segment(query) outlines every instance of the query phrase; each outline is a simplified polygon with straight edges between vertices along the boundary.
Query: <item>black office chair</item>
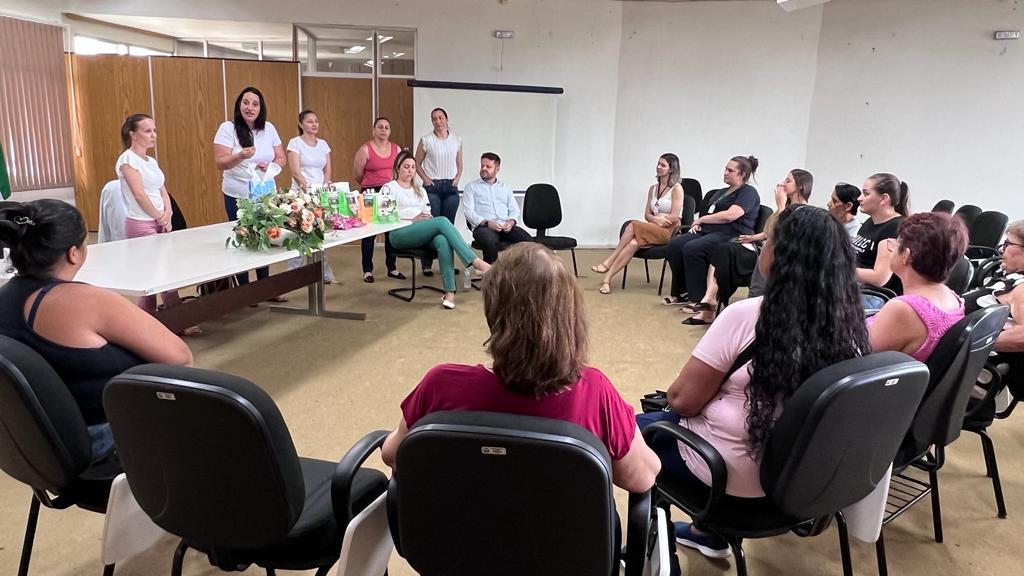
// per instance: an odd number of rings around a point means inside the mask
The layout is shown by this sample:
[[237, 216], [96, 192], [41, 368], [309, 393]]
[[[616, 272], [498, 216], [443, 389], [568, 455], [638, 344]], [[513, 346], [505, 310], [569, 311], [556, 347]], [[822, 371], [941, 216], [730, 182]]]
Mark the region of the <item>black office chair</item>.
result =
[[946, 200], [941, 200], [935, 204], [931, 211], [934, 212], [940, 212], [948, 214], [953, 214], [954, 202], [948, 199]]
[[173, 231], [183, 230], [188, 228], [186, 219], [179, 207], [173, 196], [168, 195], [170, 200], [173, 213], [171, 223]]
[[[619, 575], [620, 543], [608, 451], [593, 434], [570, 422], [502, 413], [459, 411], [431, 413], [417, 422], [398, 448], [395, 471], [387, 495], [390, 526], [396, 550], [423, 576], [527, 575], [596, 576]], [[630, 495], [626, 538], [625, 575], [634, 576], [641, 574], [650, 532], [650, 492]], [[572, 519], [568, 523], [549, 519]]]
[[[986, 466], [986, 475], [991, 478], [999, 518], [1006, 518], [1007, 512], [999, 475], [994, 443], [987, 430], [995, 421], [1009, 418], [1020, 399], [1024, 399], [1024, 353], [1000, 354], [990, 357], [985, 369], [991, 380], [984, 384], [985, 394], [981, 399], [971, 398], [967, 407], [967, 412], [963, 421], [962, 429], [976, 434], [980, 437]], [[997, 409], [996, 399], [1006, 389], [1010, 396], [1010, 403], [1003, 409]], [[997, 367], [1001, 364], [1009, 365], [1005, 377]]]
[[983, 288], [987, 287], [1001, 277], [1003, 273], [1001, 268], [1003, 260], [1002, 256], [994, 256], [977, 262], [972, 278], [971, 288]]
[[977, 217], [983, 211], [979, 206], [969, 205], [963, 205], [954, 212], [954, 217], [960, 217], [969, 231], [972, 224]]
[[963, 294], [970, 289], [975, 271], [973, 263], [966, 256], [962, 256], [951, 271], [944, 284], [957, 294]]
[[[944, 465], [944, 448], [960, 436], [960, 432], [971, 391], [1008, 315], [1008, 307], [998, 306], [973, 312], [946, 331], [926, 363], [930, 374], [928, 388], [893, 462], [893, 475], [882, 525], [886, 526], [927, 495], [931, 495], [934, 537], [936, 542], [943, 542], [942, 524], [937, 471]], [[876, 543], [879, 573], [883, 576], [887, 573], [884, 538], [882, 533]], [[927, 472], [929, 477], [928, 483], [904, 472], [911, 467]]]
[[[633, 258], [638, 258], [644, 261], [646, 280], [649, 285], [650, 282], [650, 275], [648, 262], [652, 259], [663, 259], [663, 264], [659, 281], [658, 296], [662, 294], [666, 266], [667, 244], [665, 245], [658, 245], [645, 248], [640, 248], [634, 253]], [[689, 213], [690, 217], [690, 224], [693, 221], [694, 203], [693, 197], [688, 195], [684, 197], [684, 206], [681, 215], [681, 222], [686, 223], [686, 214]], [[622, 271], [622, 284], [621, 289], [625, 289], [628, 270], [628, 262]], [[621, 237], [630, 221], [625, 221], [621, 227], [619, 236]], [[675, 235], [675, 229], [673, 235]]]
[[578, 270], [576, 261], [575, 250], [578, 244], [576, 238], [564, 236], [551, 236], [547, 234], [548, 229], [556, 227], [562, 222], [562, 212], [557, 188], [550, 184], [532, 184], [526, 190], [522, 214], [524, 226], [535, 229], [537, 233], [534, 237], [534, 241], [543, 245], [554, 251], [567, 250], [571, 251], [574, 270], [574, 275], [578, 277]]
[[141, 509], [160, 527], [182, 539], [174, 554], [171, 576], [180, 576], [185, 552], [189, 547], [205, 553], [211, 564], [225, 571], [240, 571], [252, 564], [265, 568], [269, 576], [276, 570], [317, 570], [317, 576], [325, 576], [338, 559], [348, 521], [387, 490], [387, 479], [382, 473], [360, 468], [365, 459], [383, 442], [387, 432], [372, 433], [355, 445], [338, 463], [298, 457], [288, 429], [275, 403], [264, 391], [243, 378], [223, 373], [166, 365], [151, 364], [133, 368], [111, 380], [104, 392], [104, 404], [131, 489]]
[[[766, 205], [761, 205], [754, 226], [753, 233], [758, 234], [763, 233], [768, 220], [775, 211]], [[722, 285], [720, 283], [719, 299], [720, 307], [724, 308], [730, 303], [730, 299], [734, 295], [735, 290], [727, 294], [721, 289]], [[745, 287], [749, 287], [752, 283], [753, 271], [740, 279], [734, 288]], [[757, 245], [757, 252], [758, 258], [760, 253], [760, 245]]]
[[[0, 336], [0, 468], [11, 477], [29, 486], [33, 492], [17, 576], [27, 576], [32, 552], [40, 505], [59, 510], [75, 506], [101, 514], [105, 513], [112, 481], [122, 470], [113, 450], [108, 454], [92, 456], [89, 433], [80, 411], [64, 382], [40, 355], [24, 344], [5, 336]], [[104, 567], [104, 576], [113, 575], [114, 565]]]
[[417, 290], [428, 290], [444, 294], [446, 292], [442, 289], [431, 285], [417, 285], [417, 280], [416, 278], [418, 265], [417, 260], [429, 259], [432, 260], [437, 260], [437, 252], [431, 248], [422, 247], [424, 248], [397, 249], [393, 249], [393, 253], [396, 259], [409, 259], [411, 264], [410, 281], [409, 287], [401, 288], [393, 288], [388, 290], [388, 294], [399, 299], [410, 303], [415, 297]]
[[681, 222], [684, 225], [689, 226], [693, 222], [695, 214], [702, 208], [703, 198], [702, 186], [698, 180], [690, 178], [682, 178], [681, 183], [685, 196], [692, 199], [693, 205], [691, 210], [688, 205], [684, 205], [684, 209]]
[[1007, 215], [997, 211], [986, 211], [980, 213], [969, 226], [969, 246], [966, 253], [969, 258], [977, 260], [994, 257], [999, 255], [997, 248], [1007, 229], [1008, 219]]
[[[760, 479], [767, 496], [760, 498], [738, 498], [725, 494], [727, 474], [725, 461], [709, 442], [693, 432], [670, 422], [657, 422], [642, 431], [649, 445], [657, 434], [669, 434], [695, 451], [708, 465], [713, 480], [710, 487], [698, 481], [686, 482], [663, 472], [656, 483], [655, 504], [664, 508], [674, 504], [688, 514], [701, 528], [726, 538], [735, 555], [738, 576], [747, 576], [742, 539], [770, 537], [792, 531], [801, 536], [814, 536], [825, 530], [833, 517], [837, 520], [844, 575], [852, 574], [846, 522], [841, 510], [868, 496], [882, 479], [893, 460], [927, 386], [928, 368], [899, 352], [883, 352], [838, 363], [809, 377], [785, 404], [769, 438], [762, 457]], [[871, 415], [871, 426], [863, 425], [866, 413]]]

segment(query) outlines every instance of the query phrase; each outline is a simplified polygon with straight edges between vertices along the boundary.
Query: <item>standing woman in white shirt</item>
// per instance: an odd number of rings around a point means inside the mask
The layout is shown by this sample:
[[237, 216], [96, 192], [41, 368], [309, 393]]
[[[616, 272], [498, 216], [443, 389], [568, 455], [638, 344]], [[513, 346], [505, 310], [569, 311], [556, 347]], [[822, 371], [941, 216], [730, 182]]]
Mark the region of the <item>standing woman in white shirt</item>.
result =
[[[417, 171], [423, 182], [433, 216], [445, 216], [453, 225], [459, 205], [458, 185], [462, 172], [462, 139], [449, 131], [447, 112], [441, 108], [436, 108], [431, 111], [432, 132], [421, 138], [415, 156]], [[432, 276], [430, 260], [423, 259], [423, 272], [425, 276]]]
[[[148, 151], [156, 144], [156, 128], [154, 120], [147, 114], [133, 114], [126, 119], [121, 128], [121, 138], [126, 150], [116, 159], [115, 168], [125, 205], [124, 231], [127, 238], [134, 238], [170, 232], [171, 228], [172, 207], [165, 185], [165, 177], [155, 158], [148, 156]], [[157, 302], [155, 294], [139, 298], [138, 306], [152, 315], [157, 311]], [[180, 298], [176, 289], [160, 294], [165, 306], [170, 307], [180, 304]], [[197, 327], [191, 327], [184, 331], [185, 335], [198, 335], [202, 331]]]
[[490, 269], [490, 265], [477, 257], [475, 253], [466, 243], [450, 221], [444, 217], [432, 216], [426, 193], [416, 183], [416, 160], [408, 150], [402, 150], [396, 159], [394, 170], [394, 179], [381, 187], [381, 194], [392, 194], [397, 201], [399, 217], [405, 221], [412, 221], [410, 225], [391, 232], [391, 243], [397, 249], [432, 247], [437, 253], [445, 292], [441, 304], [444, 309], [454, 309], [456, 286], [455, 278], [454, 255], [458, 256], [466, 267], [471, 267], [482, 273]]
[[[318, 138], [320, 124], [318, 117], [312, 110], [302, 110], [298, 117], [299, 135], [289, 141], [287, 147], [287, 158], [289, 169], [292, 175], [292, 188], [307, 188], [331, 183], [331, 149], [325, 140]], [[335, 276], [325, 255], [323, 262], [324, 280], [332, 285], [337, 283]], [[293, 269], [305, 261], [300, 257], [289, 261], [288, 268]]]
[[[250, 169], [254, 169], [259, 176], [266, 172], [269, 164], [274, 163], [282, 167], [285, 163], [285, 154], [276, 128], [266, 120], [267, 114], [266, 102], [261, 92], [253, 87], [245, 87], [236, 99], [234, 107], [234, 119], [221, 124], [215, 136], [213, 147], [215, 165], [223, 172], [222, 187], [226, 212], [229, 220], [237, 220], [237, 200], [249, 198]], [[257, 279], [269, 277], [269, 267], [256, 268]], [[239, 284], [249, 283], [248, 272], [236, 275]], [[279, 296], [272, 301], [286, 301], [285, 297]]]

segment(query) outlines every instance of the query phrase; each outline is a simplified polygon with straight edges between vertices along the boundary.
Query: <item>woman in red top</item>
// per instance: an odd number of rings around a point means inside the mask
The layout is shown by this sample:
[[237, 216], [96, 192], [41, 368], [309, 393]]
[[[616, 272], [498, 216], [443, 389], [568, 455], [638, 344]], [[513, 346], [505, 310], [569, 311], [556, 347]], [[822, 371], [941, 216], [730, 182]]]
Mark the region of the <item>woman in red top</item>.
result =
[[[373, 137], [359, 148], [354, 159], [353, 178], [360, 183], [360, 188], [363, 193], [370, 191], [374, 193], [383, 185], [391, 180], [395, 160], [399, 151], [399, 146], [389, 140], [391, 132], [390, 121], [383, 116], [374, 121]], [[363, 282], [373, 283], [373, 251], [376, 237], [363, 238], [361, 244], [363, 276]], [[385, 234], [385, 252], [387, 273], [389, 277], [401, 280], [406, 279], [405, 275], [396, 270], [396, 261], [390, 241], [389, 234]]]
[[588, 351], [587, 328], [582, 293], [573, 275], [552, 251], [538, 244], [523, 242], [508, 248], [483, 278], [484, 309], [490, 332], [487, 348], [494, 361], [491, 369], [481, 365], [443, 364], [432, 368], [401, 404], [403, 417], [383, 445], [382, 458], [393, 469], [399, 444], [421, 417], [439, 410], [478, 410], [535, 416], [568, 421], [591, 431], [607, 448], [612, 461], [612, 482], [630, 492], [641, 493], [652, 487], [661, 465], [656, 454], [646, 445], [633, 419], [632, 409], [601, 371], [585, 365]]

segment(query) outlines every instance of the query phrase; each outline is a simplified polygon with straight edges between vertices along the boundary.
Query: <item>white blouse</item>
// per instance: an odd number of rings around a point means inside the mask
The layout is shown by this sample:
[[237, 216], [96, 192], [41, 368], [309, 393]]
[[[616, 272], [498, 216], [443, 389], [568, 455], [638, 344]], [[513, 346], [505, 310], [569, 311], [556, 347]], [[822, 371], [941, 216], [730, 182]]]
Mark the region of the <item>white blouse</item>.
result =
[[[287, 151], [296, 153], [299, 157], [301, 172], [308, 185], [325, 184], [325, 170], [331, 149], [324, 139], [317, 139], [315, 146], [310, 147], [299, 135], [288, 141]], [[293, 177], [292, 184], [295, 188], [299, 187], [297, 182]]]
[[430, 212], [430, 206], [425, 192], [421, 191], [422, 196], [418, 195], [413, 187], [406, 188], [400, 185], [395, 179], [382, 186], [382, 192], [384, 188], [397, 199], [399, 219], [408, 221], [412, 220], [421, 214]]
[[161, 190], [165, 182], [165, 177], [155, 158], [147, 156], [141, 157], [129, 148], [120, 155], [115, 164], [115, 171], [119, 180], [122, 194], [124, 198], [126, 217], [135, 220], [154, 221], [152, 217], [144, 211], [136, 200], [121, 170], [122, 166], [127, 165], [137, 170], [140, 174], [144, 191], [156, 210], [163, 212], [164, 206]]

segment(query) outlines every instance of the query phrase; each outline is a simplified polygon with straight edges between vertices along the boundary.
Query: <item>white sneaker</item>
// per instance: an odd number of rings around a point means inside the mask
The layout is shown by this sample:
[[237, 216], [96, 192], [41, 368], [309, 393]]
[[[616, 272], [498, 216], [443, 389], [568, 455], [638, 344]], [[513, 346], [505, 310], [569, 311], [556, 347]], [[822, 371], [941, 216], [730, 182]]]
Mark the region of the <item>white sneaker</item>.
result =
[[442, 297], [441, 305], [445, 309], [455, 309], [456, 305], [454, 300], [449, 300], [445, 297]]

